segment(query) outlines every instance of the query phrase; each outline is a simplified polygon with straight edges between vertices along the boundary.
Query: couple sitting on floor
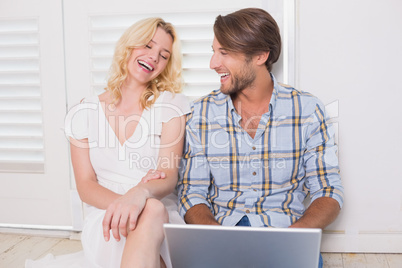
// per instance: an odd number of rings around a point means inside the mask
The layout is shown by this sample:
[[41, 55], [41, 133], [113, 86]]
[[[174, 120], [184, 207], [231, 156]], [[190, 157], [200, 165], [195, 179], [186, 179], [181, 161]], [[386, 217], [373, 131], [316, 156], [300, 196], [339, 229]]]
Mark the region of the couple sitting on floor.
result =
[[[340, 179], [332, 126], [328, 124], [323, 104], [312, 95], [278, 83], [270, 71], [281, 53], [281, 37], [276, 22], [266, 11], [249, 7], [224, 16], [218, 16], [215, 21], [210, 66], [220, 77], [220, 88], [190, 104], [181, 92], [181, 57], [178, 37], [173, 26], [159, 18], [145, 19], [131, 26], [117, 43], [106, 91], [102, 95], [86, 98], [72, 110], [72, 121], [66, 124], [66, 134], [70, 137], [72, 162], [78, 191], [83, 202], [89, 205], [82, 234], [82, 242], [86, 261], [95, 267], [171, 267], [171, 262], [164, 241], [163, 222], [224, 225], [231, 226], [240, 225], [272, 227], [311, 228], [324, 228], [337, 217], [343, 202], [343, 190]], [[310, 193], [311, 205], [306, 210], [303, 202]]]

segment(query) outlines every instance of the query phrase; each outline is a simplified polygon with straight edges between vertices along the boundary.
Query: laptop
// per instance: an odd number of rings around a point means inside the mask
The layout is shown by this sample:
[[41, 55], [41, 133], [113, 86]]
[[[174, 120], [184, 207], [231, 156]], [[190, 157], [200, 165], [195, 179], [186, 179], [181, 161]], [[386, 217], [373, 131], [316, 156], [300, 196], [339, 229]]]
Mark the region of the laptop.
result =
[[164, 224], [164, 230], [173, 267], [174, 268], [237, 268], [253, 267], [286, 268], [313, 268], [318, 267], [321, 239], [321, 229], [287, 228], [243, 227], [200, 225], [170, 224]]

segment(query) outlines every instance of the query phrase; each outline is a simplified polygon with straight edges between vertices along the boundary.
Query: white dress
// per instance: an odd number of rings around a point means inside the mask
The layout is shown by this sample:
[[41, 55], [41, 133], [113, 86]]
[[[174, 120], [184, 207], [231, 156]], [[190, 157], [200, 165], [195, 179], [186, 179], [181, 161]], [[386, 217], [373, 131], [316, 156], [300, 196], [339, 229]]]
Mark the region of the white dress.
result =
[[[159, 150], [162, 123], [167, 122], [171, 119], [189, 113], [190, 107], [187, 98], [181, 94], [173, 94], [169, 92], [162, 92], [154, 104], [149, 108], [144, 110], [141, 117], [126, 118], [125, 120], [137, 120], [138, 124], [132, 136], [121, 146], [104, 113], [105, 105], [100, 103], [97, 96], [86, 98], [83, 102], [71, 109], [66, 119], [65, 131], [67, 136], [78, 140], [88, 138], [90, 159], [99, 183], [105, 187], [119, 194], [123, 194], [140, 182], [149, 169], [156, 169]], [[118, 243], [113, 237], [106, 243], [103, 237], [102, 222], [105, 211], [86, 205], [85, 210], [85, 221], [81, 236], [83, 252], [54, 257], [50, 255], [38, 261], [26, 260], [26, 267], [119, 267], [125, 242], [124, 236]], [[177, 211], [177, 195], [174, 193], [161, 200], [169, 212], [169, 222], [185, 224]], [[161, 249], [161, 255], [167, 265], [171, 267], [170, 258], [167, 251], [165, 240]]]

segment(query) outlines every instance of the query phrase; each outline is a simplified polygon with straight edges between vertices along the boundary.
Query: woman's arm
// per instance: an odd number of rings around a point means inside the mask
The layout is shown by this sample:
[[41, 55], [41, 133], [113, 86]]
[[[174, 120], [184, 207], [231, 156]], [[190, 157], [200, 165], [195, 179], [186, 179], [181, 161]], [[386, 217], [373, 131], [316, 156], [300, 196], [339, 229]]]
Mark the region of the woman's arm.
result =
[[70, 137], [70, 142], [71, 158], [74, 171], [74, 174], [78, 192], [82, 201], [97, 208], [102, 209], [106, 209], [114, 201], [122, 195], [118, 194], [100, 185], [97, 181], [96, 175], [94, 170], [90, 161], [89, 152], [88, 139], [79, 140], [75, 140]]
[[[120, 240], [120, 233], [126, 237], [129, 231], [134, 230], [139, 216], [143, 209], [148, 198], [152, 198], [161, 199], [173, 191], [177, 183], [178, 175], [178, 168], [182, 154], [184, 140], [185, 120], [185, 116], [180, 116], [172, 119], [166, 123], [164, 123], [162, 128], [160, 148], [158, 158], [158, 164], [156, 178], [164, 174], [165, 179], [148, 180], [147, 178], [131, 189], [123, 196], [111, 203], [107, 209], [103, 222], [103, 228], [105, 240], [108, 241], [110, 237], [110, 228], [116, 241]], [[148, 172], [147, 176], [151, 176], [152, 172]]]
[[143, 190], [147, 193], [147, 198], [152, 198], [161, 199], [172, 192], [177, 184], [178, 176], [178, 170], [183, 150], [185, 127], [185, 116], [182, 116], [171, 119], [168, 123], [163, 123], [160, 148], [158, 158], [158, 165], [157, 170], [160, 172], [165, 174], [165, 179], [161, 180], [151, 180], [139, 183], [136, 187], [137, 187]]

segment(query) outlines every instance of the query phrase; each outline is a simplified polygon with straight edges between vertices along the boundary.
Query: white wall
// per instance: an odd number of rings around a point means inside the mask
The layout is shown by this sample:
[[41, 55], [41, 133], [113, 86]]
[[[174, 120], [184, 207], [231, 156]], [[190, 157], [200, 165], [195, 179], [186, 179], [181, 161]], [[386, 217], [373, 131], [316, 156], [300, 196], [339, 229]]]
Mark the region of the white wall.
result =
[[345, 190], [345, 203], [341, 214], [334, 224], [328, 227], [323, 239], [322, 250], [336, 252], [402, 252], [402, 175], [398, 167], [402, 166], [402, 122], [399, 104], [402, 97], [402, 84], [399, 78], [402, 73], [402, 1], [398, 0], [369, 1], [365, 0], [342, 0], [338, 1], [300, 0], [298, 4], [297, 17], [298, 39], [297, 52], [297, 88], [308, 91], [319, 97], [326, 105], [338, 100], [339, 116], [337, 120], [339, 127], [339, 154], [341, 173]]

